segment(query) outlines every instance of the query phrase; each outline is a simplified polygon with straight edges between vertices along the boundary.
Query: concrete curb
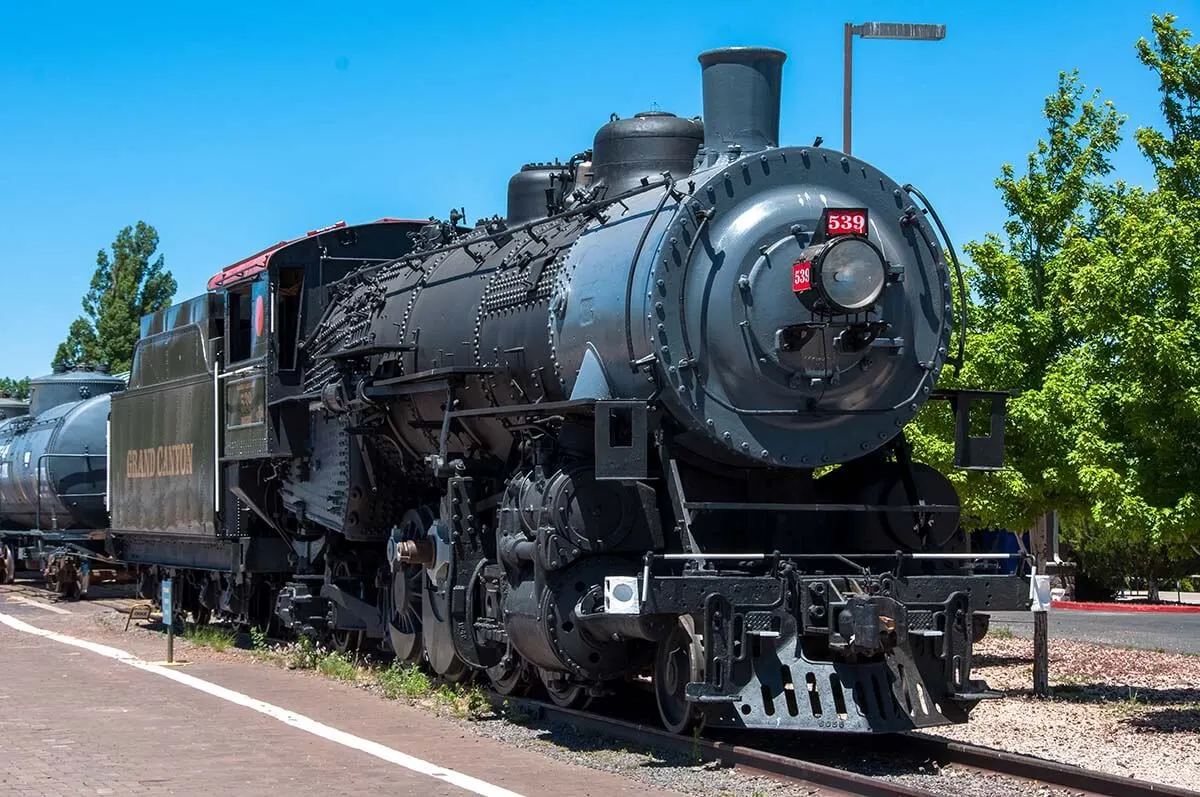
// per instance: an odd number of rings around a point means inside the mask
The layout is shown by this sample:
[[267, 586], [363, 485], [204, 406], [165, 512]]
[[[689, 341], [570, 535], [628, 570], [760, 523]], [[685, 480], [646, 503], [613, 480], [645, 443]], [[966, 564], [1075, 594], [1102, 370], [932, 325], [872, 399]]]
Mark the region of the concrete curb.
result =
[[1091, 611], [1141, 613], [1200, 613], [1200, 605], [1155, 604], [1092, 603], [1068, 601], [1053, 601], [1051, 607], [1057, 609]]

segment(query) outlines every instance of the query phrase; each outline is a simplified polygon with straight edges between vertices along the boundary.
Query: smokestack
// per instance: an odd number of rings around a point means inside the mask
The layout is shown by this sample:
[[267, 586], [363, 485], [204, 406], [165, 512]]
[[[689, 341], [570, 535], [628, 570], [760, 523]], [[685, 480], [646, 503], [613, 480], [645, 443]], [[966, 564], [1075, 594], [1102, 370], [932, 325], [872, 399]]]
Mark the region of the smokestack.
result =
[[731, 149], [746, 153], [778, 145], [782, 66], [787, 56], [780, 50], [758, 47], [729, 47], [704, 52], [698, 57], [702, 67], [703, 97], [704, 147], [708, 156], [703, 163], [710, 165]]

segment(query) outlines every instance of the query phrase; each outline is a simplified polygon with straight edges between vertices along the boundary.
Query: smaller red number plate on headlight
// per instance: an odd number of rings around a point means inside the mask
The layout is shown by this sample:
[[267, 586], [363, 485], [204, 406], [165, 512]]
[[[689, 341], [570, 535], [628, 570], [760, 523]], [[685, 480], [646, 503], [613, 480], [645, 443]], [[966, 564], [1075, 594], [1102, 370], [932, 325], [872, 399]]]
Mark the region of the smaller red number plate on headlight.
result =
[[796, 260], [793, 265], [793, 291], [798, 293], [810, 290], [811, 286], [811, 262], [806, 260]]
[[827, 237], [847, 235], [866, 235], [868, 230], [868, 212], [866, 208], [846, 209], [828, 208], [825, 213], [825, 231]]

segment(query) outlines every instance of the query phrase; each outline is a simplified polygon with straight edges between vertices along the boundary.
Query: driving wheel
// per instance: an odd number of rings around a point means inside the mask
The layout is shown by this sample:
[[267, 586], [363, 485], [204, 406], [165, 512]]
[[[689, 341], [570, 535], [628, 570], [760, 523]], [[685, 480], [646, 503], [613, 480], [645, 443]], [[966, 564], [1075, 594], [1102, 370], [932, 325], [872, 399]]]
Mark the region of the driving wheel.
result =
[[[347, 558], [339, 558], [334, 561], [331, 572], [331, 580], [341, 588], [351, 594], [358, 594], [357, 581], [351, 560]], [[349, 652], [358, 650], [363, 641], [364, 633], [360, 630], [331, 629], [329, 633], [332, 646], [339, 652]]]
[[591, 696], [586, 686], [572, 682], [564, 678], [552, 678], [543, 670], [540, 675], [544, 687], [550, 700], [558, 707], [572, 709], [584, 709], [591, 701]]
[[654, 689], [661, 720], [668, 731], [679, 734], [690, 730], [700, 722], [701, 716], [695, 704], [686, 700], [686, 689], [688, 682], [704, 681], [703, 663], [704, 657], [702, 644], [695, 634], [693, 617], [683, 614], [668, 636], [659, 642], [656, 651], [653, 678]]

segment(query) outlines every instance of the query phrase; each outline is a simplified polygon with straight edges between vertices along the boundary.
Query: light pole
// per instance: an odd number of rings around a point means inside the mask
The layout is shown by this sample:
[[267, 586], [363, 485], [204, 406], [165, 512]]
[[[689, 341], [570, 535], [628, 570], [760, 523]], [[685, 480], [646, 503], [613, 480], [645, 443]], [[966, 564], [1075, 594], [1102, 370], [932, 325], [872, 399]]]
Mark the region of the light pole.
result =
[[851, 154], [851, 107], [852, 85], [852, 42], [855, 35], [868, 39], [937, 40], [944, 39], [946, 28], [945, 24], [920, 24], [870, 22], [861, 24], [845, 23], [844, 30], [844, 80], [843, 103], [843, 149], [846, 154]]

